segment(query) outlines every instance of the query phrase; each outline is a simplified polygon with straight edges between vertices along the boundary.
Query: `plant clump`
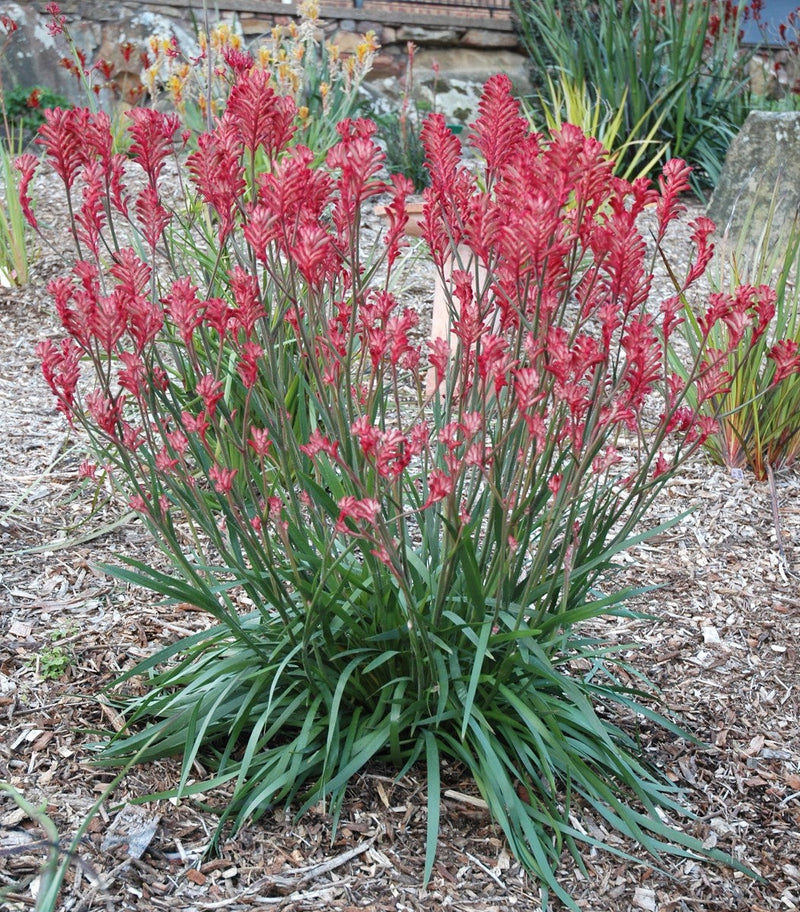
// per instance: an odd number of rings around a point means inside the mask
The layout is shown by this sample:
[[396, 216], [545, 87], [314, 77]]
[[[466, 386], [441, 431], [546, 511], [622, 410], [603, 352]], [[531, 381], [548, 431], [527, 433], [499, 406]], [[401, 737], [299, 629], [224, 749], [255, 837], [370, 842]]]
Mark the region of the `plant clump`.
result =
[[[169, 574], [131, 559], [110, 573], [213, 615], [216, 627], [157, 652], [123, 677], [144, 676], [146, 695], [119, 701], [128, 724], [98, 755], [105, 765], [181, 755], [183, 772], [171, 793], [189, 796], [227, 782], [232, 796], [220, 819], [239, 827], [279, 801], [303, 811], [324, 801], [337, 819], [351, 778], [373, 761], [391, 762], [399, 773], [424, 763], [428, 782], [426, 882], [433, 871], [440, 810], [440, 763], [446, 757], [466, 767], [515, 854], [551, 893], [577, 908], [554, 876], [562, 851], [598, 844], [572, 822], [579, 803], [654, 856], [664, 851], [734, 863], [681, 829], [684, 812], [673, 784], [643, 760], [625, 719], [635, 716], [680, 733], [655, 707], [647, 685], [631, 689], [616, 651], [581, 627], [589, 618], [626, 613], [630, 594], [614, 583], [615, 557], [653, 533], [642, 522], [655, 497], [718, 427], [699, 407], [727, 385], [726, 351], [702, 345], [685, 375], [671, 370], [667, 349], [682, 318], [681, 297], [704, 273], [711, 255], [709, 221], [695, 223], [695, 255], [674, 296], [651, 309], [652, 270], [637, 218], [654, 206], [660, 242], [680, 213], [691, 170], [679, 159], [667, 162], [657, 183], [622, 180], [600, 144], [569, 124], [549, 137], [531, 131], [503, 75], [489, 79], [467, 142], [482, 165], [466, 167], [459, 142], [439, 114], [428, 117], [422, 131], [431, 185], [426, 190], [422, 234], [446, 292], [451, 333], [426, 341], [391, 283], [403, 252], [408, 178], [383, 179], [384, 156], [370, 121], [345, 119], [326, 154], [301, 142], [303, 117], [292, 98], [278, 93], [265, 70], [250, 62], [238, 68], [223, 109], [185, 157], [179, 116], [141, 108], [128, 112], [129, 155], [114, 153], [108, 115], [83, 109], [48, 111], [38, 140], [70, 203], [76, 254], [72, 270], [49, 284], [65, 337], [38, 345], [44, 376], [64, 417], [87, 430], [97, 455], [84, 474], [111, 473], [172, 564]], [[32, 227], [39, 228], [29, 187], [40, 162], [30, 154], [19, 159], [21, 204]], [[366, 207], [388, 194], [388, 228], [374, 245], [363, 232]], [[738, 318], [757, 327], [771, 293], [761, 286], [743, 295]], [[166, 165], [173, 155], [185, 193], [176, 204]], [[702, 318], [706, 337], [727, 312], [713, 305]], [[197, 757], [215, 771], [206, 782], [189, 781]], [[435, 393], [426, 395], [427, 368], [434, 372]]]

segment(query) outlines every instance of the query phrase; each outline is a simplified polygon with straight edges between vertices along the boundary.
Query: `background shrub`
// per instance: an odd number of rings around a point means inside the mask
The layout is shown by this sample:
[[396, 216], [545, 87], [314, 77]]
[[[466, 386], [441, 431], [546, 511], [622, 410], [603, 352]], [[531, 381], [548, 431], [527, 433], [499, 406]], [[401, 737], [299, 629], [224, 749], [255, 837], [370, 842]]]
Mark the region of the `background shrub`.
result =
[[[514, 0], [513, 5], [521, 37], [532, 60], [534, 82], [543, 87], [546, 73], [554, 80], [567, 73], [574, 86], [583, 86], [607, 103], [612, 111], [624, 111], [621, 133], [633, 141], [649, 137], [655, 127], [655, 137], [665, 145], [662, 163], [671, 157], [680, 157], [694, 165], [693, 183], [698, 191], [715, 185], [728, 147], [748, 112], [747, 54], [739, 47], [739, 33], [750, 8], [719, 0], [708, 2], [657, 3], [650, 0]], [[635, 148], [623, 151], [626, 158], [635, 153]]]

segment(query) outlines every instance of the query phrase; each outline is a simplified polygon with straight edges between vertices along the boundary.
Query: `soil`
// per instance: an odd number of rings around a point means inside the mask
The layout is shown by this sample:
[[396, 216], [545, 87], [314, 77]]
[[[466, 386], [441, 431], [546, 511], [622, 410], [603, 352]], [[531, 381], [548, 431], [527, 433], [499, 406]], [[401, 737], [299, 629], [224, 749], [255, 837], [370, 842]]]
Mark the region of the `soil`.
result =
[[[438, 857], [432, 880], [425, 889], [421, 883], [426, 837], [426, 781], [414, 772], [397, 782], [389, 769], [371, 768], [354, 780], [336, 834], [321, 807], [298, 821], [285, 809], [275, 810], [208, 854], [216, 817], [199, 803], [166, 799], [131, 803], [177, 783], [177, 762], [134, 768], [114, 786], [114, 772], [94, 767], [92, 745], [120, 720], [101, 697], [102, 687], [153, 650], [208, 625], [206, 617], [181, 607], [163, 607], [149, 594], [115, 582], [99, 568], [123, 555], [152, 558], [152, 543], [139, 523], [102, 490], [94, 504], [77, 492], [84, 442], [56, 413], [33, 352], [38, 339], [60, 334], [44, 285], [63, 268], [57, 250], [39, 254], [28, 286], [0, 291], [0, 633], [0, 776], [33, 807], [20, 807], [9, 793], [0, 792], [0, 909], [32, 909], [43, 887], [48, 856], [67, 868], [57, 909], [73, 912], [101, 910], [358, 910], [540, 910], [541, 891], [512, 858], [471, 783], [455, 767], [443, 770], [445, 794]], [[649, 611], [651, 620], [607, 620], [602, 633], [626, 646], [632, 664], [662, 689], [664, 710], [697, 736], [698, 743], [674, 739], [655, 727], [641, 727], [641, 752], [683, 789], [683, 801], [695, 816], [683, 828], [752, 868], [760, 880], [722, 866], [665, 858], [654, 871], [637, 848], [623, 844], [577, 807], [574, 823], [594, 835], [604, 835], [621, 854], [587, 850], [582, 871], [566, 853], [558, 877], [582, 909], [659, 912], [784, 910], [800, 908], [800, 675], [797, 652], [800, 641], [800, 477], [796, 469], [777, 472], [772, 487], [746, 472], [733, 474], [699, 456], [670, 486], [654, 510], [652, 522], [692, 510], [679, 524], [623, 556], [623, 582], [661, 587], [634, 606]], [[429, 263], [416, 259], [404, 292], [429, 310], [433, 276]], [[693, 203], [675, 242], [685, 254], [688, 218], [700, 210]], [[52, 222], [64, 218], [53, 203]], [[225, 801], [219, 790], [205, 799]]]

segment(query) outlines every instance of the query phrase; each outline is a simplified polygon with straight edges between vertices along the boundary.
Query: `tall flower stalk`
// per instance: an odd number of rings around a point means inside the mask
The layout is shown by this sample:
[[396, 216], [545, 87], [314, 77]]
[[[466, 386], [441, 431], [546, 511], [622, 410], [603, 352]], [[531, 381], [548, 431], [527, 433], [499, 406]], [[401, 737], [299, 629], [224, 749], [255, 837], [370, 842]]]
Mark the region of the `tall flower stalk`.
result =
[[[422, 129], [431, 183], [425, 194], [424, 236], [447, 294], [451, 332], [447, 338], [422, 339], [418, 315], [390, 290], [404, 240], [406, 178], [382, 179], [383, 158], [370, 122], [344, 120], [323, 165], [306, 146], [293, 144], [296, 111], [257, 67], [239, 71], [224, 113], [179, 168], [186, 196], [170, 204], [166, 160], [181, 145], [178, 121], [155, 111], [131, 111], [130, 163], [110, 152], [107, 117], [83, 111], [51, 111], [39, 139], [71, 202], [78, 255], [71, 273], [50, 283], [66, 339], [39, 345], [44, 374], [66, 419], [82, 425], [173, 565], [169, 574], [132, 560], [110, 572], [211, 613], [218, 626], [155, 654], [125, 676], [148, 675], [146, 696], [122, 702], [129, 726], [103, 749], [100, 763], [182, 754], [184, 771], [173, 792], [188, 796], [228, 782], [233, 794], [221, 817], [238, 827], [278, 801], [303, 810], [324, 800], [337, 819], [350, 778], [373, 760], [389, 761], [401, 773], [420, 761], [428, 771], [428, 840], [424, 879], [432, 875], [440, 808], [440, 760], [463, 762], [518, 858], [573, 909], [554, 872], [562, 850], [596, 842], [570, 822], [577, 802], [654, 854], [663, 851], [725, 859], [661, 817], [683, 814], [673, 785], [644, 763], [621, 718], [635, 712], [676, 732], [641, 693], [622, 683], [613, 651], [575, 626], [600, 615], [624, 612], [628, 594], [614, 586], [614, 557], [651, 533], [641, 519], [661, 489], [717, 426], [688, 406], [692, 388], [712, 396], [720, 382], [717, 354], [700, 351], [684, 377], [670, 372], [666, 349], [680, 317], [677, 297], [650, 312], [651, 272], [637, 220], [645, 207], [655, 206], [660, 240], [679, 213], [690, 169], [669, 161], [657, 186], [618, 179], [601, 145], [568, 125], [550, 138], [531, 133], [502, 75], [488, 81], [469, 142], [483, 163], [479, 175], [462, 164], [460, 142], [434, 114]], [[372, 247], [362, 233], [364, 212], [388, 193], [388, 229]], [[680, 284], [686, 292], [707, 267], [707, 224], [697, 224], [698, 258]], [[210, 782], [189, 782], [198, 756], [217, 770]], [[31, 215], [28, 187], [36, 162], [22, 162], [22, 206]], [[437, 393], [425, 396], [425, 374], [431, 368]]]

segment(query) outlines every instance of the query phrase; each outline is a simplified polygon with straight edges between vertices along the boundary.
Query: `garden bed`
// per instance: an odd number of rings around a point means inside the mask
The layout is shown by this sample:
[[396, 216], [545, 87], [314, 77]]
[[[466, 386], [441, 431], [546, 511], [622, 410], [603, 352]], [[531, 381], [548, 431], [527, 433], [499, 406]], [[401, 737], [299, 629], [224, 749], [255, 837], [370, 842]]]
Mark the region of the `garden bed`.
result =
[[[653, 523], [692, 508], [681, 524], [623, 556], [620, 584], [662, 586], [635, 606], [654, 615], [654, 620], [604, 619], [604, 636], [642, 647], [629, 653], [633, 665], [662, 688], [666, 710], [704, 743], [689, 745], [643, 723], [639, 734], [643, 753], [681, 786], [696, 818], [686, 829], [756, 870], [763, 882], [714, 866], [668, 860], [662, 873], [607, 853], [587, 854], [585, 873], [565, 862], [560, 880], [586, 910], [774, 910], [800, 907], [800, 737], [798, 733], [800, 608], [796, 573], [800, 572], [800, 477], [796, 470], [777, 473], [774, 490], [745, 473], [736, 477], [698, 457], [657, 502]], [[91, 766], [95, 730], [113, 728], [119, 719], [98, 697], [101, 687], [155, 649], [206, 626], [208, 619], [185, 606], [160, 607], [151, 596], [114, 582], [95, 568], [121, 554], [157, 561], [144, 528], [115, 501], [95, 507], [76, 495], [82, 440], [68, 432], [41, 377], [33, 348], [39, 339], [59, 334], [44, 285], [62, 269], [56, 251], [39, 258], [30, 287], [0, 292], [0, 530], [0, 775], [54, 820], [64, 849], [114, 774]], [[60, 906], [65, 910], [247, 909], [426, 910], [540, 909], [539, 889], [510, 857], [473, 784], [454, 765], [443, 770], [444, 803], [438, 860], [428, 889], [421, 888], [426, 828], [426, 782], [414, 772], [396, 783], [390, 769], [375, 767], [354, 781], [332, 842], [330, 817], [320, 807], [298, 822], [279, 807], [222, 845], [219, 857], [206, 856], [216, 818], [190, 801], [145, 803], [140, 817], [126, 803], [176, 784], [179, 764], [161, 763], [134, 769], [94, 816], [68, 870]], [[49, 838], [6, 794], [0, 798], [0, 891], [9, 890], [4, 909], [30, 909]], [[411, 264], [404, 293], [427, 315], [432, 295], [433, 268], [418, 258]], [[139, 859], [126, 853], [126, 843], [156, 826]], [[601, 825], [576, 807], [574, 825], [592, 834]], [[42, 207], [56, 223], [60, 212]]]

